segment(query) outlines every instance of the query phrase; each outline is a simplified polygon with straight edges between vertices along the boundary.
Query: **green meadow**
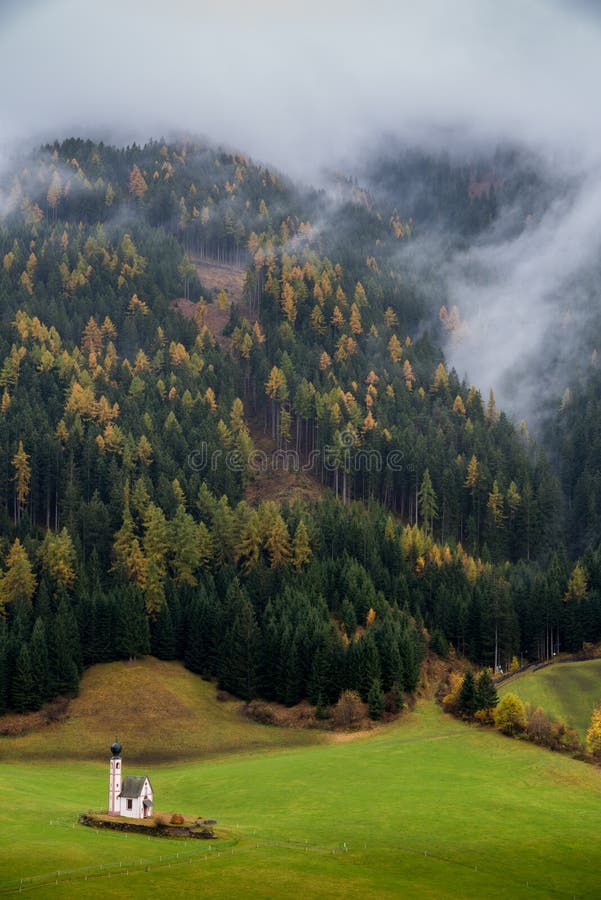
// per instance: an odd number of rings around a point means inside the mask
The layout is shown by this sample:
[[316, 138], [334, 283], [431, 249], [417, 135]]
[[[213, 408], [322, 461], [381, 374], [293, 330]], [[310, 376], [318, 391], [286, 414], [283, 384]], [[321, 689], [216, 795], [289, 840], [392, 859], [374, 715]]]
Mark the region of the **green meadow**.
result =
[[[310, 744], [305, 733], [263, 726], [269, 738], [261, 747], [242, 743], [239, 752], [199, 752], [197, 759], [178, 759], [177, 742], [157, 748], [157, 762], [152, 762], [153, 733], [148, 735], [149, 751], [144, 764], [130, 764], [124, 735], [124, 773], [149, 772], [158, 809], [217, 818], [224, 839], [211, 845], [97, 831], [74, 824], [79, 811], [105, 808], [109, 749], [99, 745], [97, 759], [57, 755], [57, 735], [77, 731], [77, 720], [48, 727], [48, 759], [39, 759], [39, 733], [35, 736], [36, 758], [24, 758], [26, 738], [1, 740], [0, 892], [19, 888], [19, 880], [59, 872], [31, 890], [32, 896], [57, 897], [199, 897], [411, 897], [428, 898], [599, 897], [601, 893], [601, 772], [593, 767], [445, 716], [434, 704], [424, 702], [398, 722], [363, 736], [332, 736]], [[213, 699], [214, 688], [198, 681], [207, 709], [212, 702], [224, 717], [224, 706]], [[227, 715], [236, 723], [240, 716], [233, 704], [226, 704]], [[241, 722], [253, 732], [257, 726]]]
[[559, 718], [576, 729], [584, 740], [594, 706], [601, 702], [601, 658], [579, 662], [558, 663], [532, 672], [527, 672], [509, 680], [499, 687], [499, 695], [512, 691], [524, 701], [536, 706], [541, 706], [546, 712]]

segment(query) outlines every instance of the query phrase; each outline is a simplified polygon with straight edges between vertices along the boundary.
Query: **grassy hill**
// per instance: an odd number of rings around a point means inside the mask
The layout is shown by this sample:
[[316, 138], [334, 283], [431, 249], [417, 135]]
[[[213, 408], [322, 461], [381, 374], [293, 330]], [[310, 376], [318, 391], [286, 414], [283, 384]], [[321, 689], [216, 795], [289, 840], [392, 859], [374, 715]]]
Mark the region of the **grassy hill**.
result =
[[583, 739], [590, 721], [593, 707], [601, 701], [601, 658], [579, 662], [560, 663], [514, 677], [499, 687], [499, 694], [513, 692], [524, 701], [544, 708], [546, 712], [554, 715], [576, 728]]
[[84, 673], [79, 696], [69, 703], [68, 718], [19, 737], [0, 737], [0, 760], [21, 758], [46, 760], [56, 758], [101, 759], [117, 733], [130, 762], [195, 759], [241, 751], [252, 751], [318, 742], [327, 738], [323, 733], [308, 730], [265, 727], [242, 717], [239, 712], [240, 702], [233, 700], [219, 702], [216, 698], [215, 686], [186, 670], [181, 663], [161, 661], [151, 657], [129, 662], [116, 662], [93, 666]]
[[[454, 720], [427, 701], [397, 723], [359, 740], [261, 726], [239, 719], [234, 704], [217, 704], [213, 689], [176, 666], [150, 660], [138, 665], [97, 667], [88, 673], [77, 716], [44, 732], [1, 742], [4, 816], [0, 818], [0, 893], [20, 878], [70, 870], [77, 880], [45, 885], [38, 895], [57, 897], [127, 896], [208, 897], [333, 897], [506, 898], [598, 897], [599, 821], [601, 773], [592, 767]], [[215, 817], [229, 838], [219, 849], [135, 835], [101, 833], [75, 825], [78, 812], [105, 807], [108, 764], [105, 730], [121, 705], [112, 695], [123, 670], [133, 697], [123, 700], [120, 724], [126, 774], [146, 771], [152, 778], [158, 809]], [[161, 728], [155, 719], [144, 742], [148, 694], [143, 693], [142, 679], [161, 673], [162, 693], [149, 699], [156, 710], [171, 702], [175, 716]], [[97, 678], [108, 708], [93, 707], [90, 680]], [[186, 722], [192, 737], [182, 733]]]

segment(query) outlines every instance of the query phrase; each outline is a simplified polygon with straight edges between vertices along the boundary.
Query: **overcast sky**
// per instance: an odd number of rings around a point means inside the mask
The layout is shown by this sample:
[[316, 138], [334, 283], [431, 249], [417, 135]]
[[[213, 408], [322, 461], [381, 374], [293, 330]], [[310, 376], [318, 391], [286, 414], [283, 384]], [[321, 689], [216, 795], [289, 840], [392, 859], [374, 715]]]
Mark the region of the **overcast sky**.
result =
[[203, 0], [4, 0], [0, 5], [1, 132], [3, 136], [51, 136], [86, 131], [128, 140], [142, 139], [178, 128], [237, 146], [286, 169], [308, 174], [335, 155], [351, 154], [367, 139], [385, 130], [404, 135], [431, 125], [459, 125], [463, 131], [517, 136], [549, 142], [581, 141], [592, 148], [601, 128], [596, 112], [601, 70], [601, 33], [592, 2], [549, 0], [380, 0], [307, 0], [293, 4], [271, 0], [230, 0], [222, 3]]

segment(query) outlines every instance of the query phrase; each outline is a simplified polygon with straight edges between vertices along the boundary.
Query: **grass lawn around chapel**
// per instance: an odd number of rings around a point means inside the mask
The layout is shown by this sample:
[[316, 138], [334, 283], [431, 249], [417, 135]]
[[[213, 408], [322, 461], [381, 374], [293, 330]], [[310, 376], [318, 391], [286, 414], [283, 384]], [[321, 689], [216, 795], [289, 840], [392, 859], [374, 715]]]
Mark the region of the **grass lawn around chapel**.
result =
[[[427, 898], [599, 897], [601, 845], [601, 773], [598, 769], [450, 718], [426, 701], [398, 722], [367, 736], [321, 735], [319, 743], [307, 743], [307, 737], [293, 729], [273, 729], [240, 720], [239, 728], [272, 732], [289, 746], [241, 740], [239, 749], [220, 749], [219, 724], [206, 715], [205, 753], [178, 759], [150, 728], [149, 747], [157, 743], [157, 761], [131, 764], [123, 737], [125, 773], [149, 773], [159, 808], [216, 819], [229, 838], [209, 849], [201, 843], [104, 832], [75, 825], [77, 813], [105, 806], [109, 751], [102, 744], [93, 760], [85, 743], [82, 758], [63, 761], [56, 755], [61, 728], [68, 732], [68, 723], [57, 724], [45, 761], [39, 756], [38, 735], [2, 740], [1, 780], [4, 805], [12, 814], [0, 818], [0, 887], [15, 879], [61, 870], [112, 865], [111, 877], [96, 870], [92, 878], [43, 886], [37, 894], [50, 897], [134, 896], [211, 897], [324, 897], [395, 896]], [[211, 686], [199, 681], [199, 691], [216, 710], [226, 708], [210, 697]], [[28, 737], [36, 743], [36, 758], [28, 758], [23, 749]]]

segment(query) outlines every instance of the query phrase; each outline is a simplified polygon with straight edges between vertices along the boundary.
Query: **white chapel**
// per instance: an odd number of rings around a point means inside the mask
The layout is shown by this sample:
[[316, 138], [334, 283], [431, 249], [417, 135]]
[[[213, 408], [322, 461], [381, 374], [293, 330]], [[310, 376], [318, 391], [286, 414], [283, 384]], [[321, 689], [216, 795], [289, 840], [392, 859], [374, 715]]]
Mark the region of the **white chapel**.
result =
[[153, 790], [148, 776], [127, 776], [123, 779], [121, 752], [123, 746], [116, 740], [111, 749], [112, 754], [110, 762], [109, 785], [109, 804], [108, 811], [109, 815], [122, 816], [139, 819], [150, 817], [153, 812]]

